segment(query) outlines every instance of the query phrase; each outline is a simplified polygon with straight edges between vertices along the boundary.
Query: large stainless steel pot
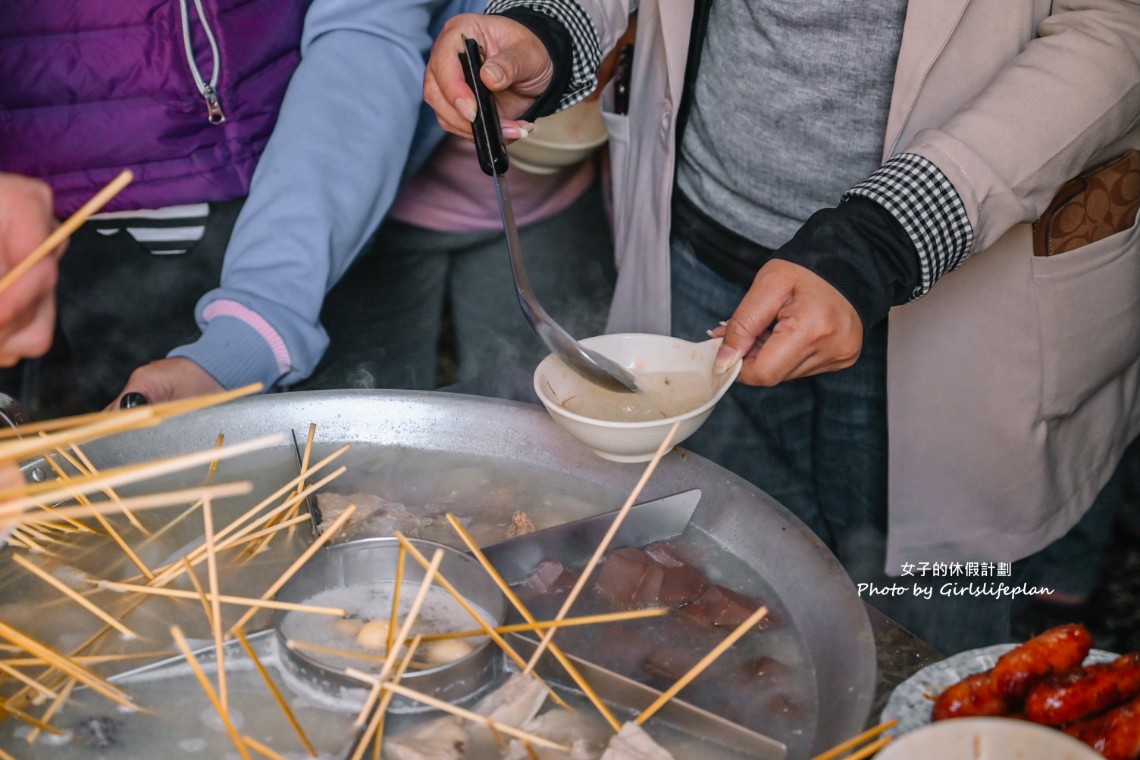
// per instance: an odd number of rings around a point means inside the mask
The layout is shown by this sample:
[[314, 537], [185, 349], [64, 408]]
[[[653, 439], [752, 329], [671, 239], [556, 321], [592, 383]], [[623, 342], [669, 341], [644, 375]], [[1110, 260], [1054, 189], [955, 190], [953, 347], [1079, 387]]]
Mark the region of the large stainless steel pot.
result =
[[[449, 466], [458, 461], [510, 463], [523, 478], [556, 491], [576, 491], [595, 504], [598, 513], [618, 508], [645, 468], [602, 460], [555, 426], [540, 407], [525, 404], [449, 394], [379, 391], [289, 392], [247, 399], [165, 422], [159, 427], [110, 438], [85, 446], [88, 455], [102, 467], [210, 448], [220, 432], [232, 443], [294, 428], [301, 435], [315, 422], [318, 448], [325, 451], [340, 443], [351, 442], [350, 473], [368, 470], [370, 462], [399, 451], [430, 467], [436, 460]], [[818, 702], [805, 742], [815, 753], [861, 730], [869, 714], [875, 683], [875, 646], [865, 609], [839, 563], [805, 526], [766, 494], [715, 464], [677, 448], [664, 458], [642, 496], [642, 501], [697, 487], [704, 493], [692, 522], [774, 589], [786, 615], [805, 640], [810, 665], [803, 677], [813, 679]], [[226, 472], [277, 485], [297, 469], [292, 441], [258, 460], [255, 468], [234, 462]]]

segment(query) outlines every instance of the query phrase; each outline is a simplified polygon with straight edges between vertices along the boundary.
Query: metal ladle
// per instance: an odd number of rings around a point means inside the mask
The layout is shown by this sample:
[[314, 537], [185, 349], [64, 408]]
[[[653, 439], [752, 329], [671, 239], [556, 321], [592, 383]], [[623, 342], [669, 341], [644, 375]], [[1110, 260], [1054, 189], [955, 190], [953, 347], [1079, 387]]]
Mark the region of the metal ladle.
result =
[[476, 40], [465, 39], [466, 50], [459, 55], [467, 83], [476, 95], [477, 113], [473, 128], [477, 154], [482, 171], [493, 178], [507, 240], [514, 285], [522, 311], [544, 345], [574, 371], [591, 382], [613, 391], [636, 392], [638, 388], [634, 376], [614, 361], [581, 345], [552, 319], [538, 302], [525, 271], [519, 238], [504, 174], [510, 166], [501, 133], [501, 126], [493, 98], [478, 75], [483, 60]]

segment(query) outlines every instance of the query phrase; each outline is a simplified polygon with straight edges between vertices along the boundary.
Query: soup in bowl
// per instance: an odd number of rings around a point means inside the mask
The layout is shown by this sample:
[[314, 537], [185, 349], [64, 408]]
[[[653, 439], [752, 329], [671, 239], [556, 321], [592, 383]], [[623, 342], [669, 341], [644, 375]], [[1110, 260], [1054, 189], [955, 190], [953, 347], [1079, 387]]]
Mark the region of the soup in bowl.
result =
[[713, 372], [713, 363], [721, 342], [719, 338], [697, 343], [655, 334], [621, 333], [593, 337], [581, 340], [582, 345], [606, 356], [633, 373], [640, 389], [635, 393], [614, 392], [593, 384], [575, 372], [554, 355], [545, 357], [534, 373], [534, 390], [556, 423], [603, 458], [619, 462], [641, 462], [650, 460], [676, 421], [681, 423], [672, 444], [678, 444], [694, 433], [706, 420], [740, 371], [740, 361], [721, 375]]

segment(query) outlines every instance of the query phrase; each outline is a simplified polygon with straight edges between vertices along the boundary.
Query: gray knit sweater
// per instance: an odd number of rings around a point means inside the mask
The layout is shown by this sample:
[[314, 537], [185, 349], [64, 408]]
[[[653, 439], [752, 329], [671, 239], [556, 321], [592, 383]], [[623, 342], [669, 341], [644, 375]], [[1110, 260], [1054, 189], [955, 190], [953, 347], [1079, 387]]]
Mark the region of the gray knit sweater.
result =
[[836, 205], [843, 193], [877, 169], [881, 163], [886, 120], [906, 5], [905, 0], [867, 0], [858, 3], [835, 0], [714, 0], [689, 119], [683, 139], [678, 176], [679, 187], [698, 208], [725, 227], [772, 249], [784, 244], [815, 210]]

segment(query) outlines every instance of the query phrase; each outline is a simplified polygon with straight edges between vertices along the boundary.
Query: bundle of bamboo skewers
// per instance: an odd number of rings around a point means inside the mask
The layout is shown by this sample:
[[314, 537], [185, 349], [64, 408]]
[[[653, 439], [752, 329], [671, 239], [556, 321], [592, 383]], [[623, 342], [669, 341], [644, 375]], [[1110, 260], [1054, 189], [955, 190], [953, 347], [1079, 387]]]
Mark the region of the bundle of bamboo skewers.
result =
[[[275, 537], [309, 518], [300, 513], [305, 498], [344, 472], [344, 466], [320, 476], [348, 447], [344, 446], [310, 466], [315, 426], [310, 427], [300, 474], [225, 525], [215, 526], [214, 501], [250, 491], [250, 483], [212, 484], [213, 471], [220, 460], [280, 442], [276, 437], [225, 447], [220, 435], [218, 448], [170, 459], [99, 472], [80, 446], [95, 436], [135, 429], [169, 416], [220, 403], [254, 389], [214, 397], [45, 424], [23, 431], [23, 438], [0, 431], [0, 462], [40, 455], [56, 472], [57, 480], [0, 493], [0, 513], [11, 528], [12, 563], [97, 620], [101, 629], [77, 647], [64, 654], [0, 620], [0, 683], [11, 686], [0, 705], [8, 717], [29, 724], [29, 742], [45, 732], [60, 733], [52, 723], [76, 687], [84, 687], [119, 706], [145, 710], [127, 692], [96, 672], [99, 667], [140, 657], [180, 653], [189, 664], [241, 757], [282, 755], [239, 729], [231, 723], [226, 673], [226, 640], [237, 639], [310, 756], [318, 753], [245, 635], [245, 628], [260, 609], [290, 609], [318, 615], [343, 616], [346, 610], [276, 602], [273, 595], [352, 517], [351, 506], [256, 597], [221, 593], [221, 565], [249, 559]], [[369, 748], [379, 757], [386, 709], [396, 694], [487, 725], [494, 736], [513, 737], [534, 757], [537, 748], [564, 748], [547, 739], [476, 715], [408, 688], [400, 682], [424, 636], [411, 634], [422, 598], [434, 582], [456, 597], [480, 627], [468, 633], [491, 637], [525, 677], [538, 679], [533, 666], [548, 648], [616, 733], [622, 725], [551, 638], [561, 626], [659, 614], [664, 610], [636, 611], [581, 621], [567, 616], [572, 603], [668, 447], [663, 445], [619, 513], [556, 619], [538, 622], [493, 568], [456, 518], [448, 516], [459, 536], [527, 622], [509, 629], [542, 632], [542, 642], [528, 661], [503, 638], [507, 630], [492, 629], [438, 571], [438, 559], [429, 559], [401, 534], [401, 560], [409, 557], [428, 569], [415, 603], [403, 620], [396, 619], [394, 602], [387, 652], [347, 672], [372, 688], [356, 722], [362, 733], [349, 758], [361, 760]], [[170, 644], [143, 641], [131, 625], [131, 613], [152, 597], [180, 600], [196, 610], [214, 642], [213, 681], [198, 661], [180, 625], [170, 627]], [[88, 579], [89, 588], [78, 592], [39, 566], [36, 555], [60, 553], [70, 540], [95, 538], [114, 550], [134, 576], [124, 580]], [[176, 504], [191, 504], [159, 530], [194, 518], [202, 522], [202, 542], [161, 566], [150, 567], [131, 546], [155, 538], [136, 512]], [[209, 469], [201, 487], [122, 498], [117, 487], [203, 464]], [[766, 614], [763, 607], [635, 720], [639, 726]], [[120, 641], [139, 641], [139, 651], [113, 655], [99, 649], [116, 632]], [[115, 610], [103, 610], [91, 600], [99, 590], [123, 595]], [[227, 625], [222, 606], [242, 613]], [[178, 579], [189, 582], [193, 590], [172, 587]], [[543, 685], [556, 702], [562, 701], [554, 690]], [[97, 491], [106, 497], [96, 501], [89, 496]], [[205, 579], [195, 569], [205, 565]]]
[[[211, 483], [218, 463], [283, 441], [279, 435], [227, 446], [220, 437], [215, 449], [99, 471], [81, 448], [95, 439], [157, 424], [166, 418], [224, 402], [256, 391], [255, 386], [213, 396], [113, 413], [62, 419], [0, 431], [0, 466], [13, 471], [25, 460], [56, 475], [38, 483], [9, 478], [11, 485], [0, 492], [0, 528], [9, 547], [1, 552], [7, 572], [15, 573], [37, 608], [23, 617], [41, 616], [53, 605], [72, 605], [96, 627], [92, 636], [67, 653], [18, 627], [11, 613], [0, 618], [0, 719], [17, 719], [32, 727], [27, 739], [34, 741], [42, 732], [63, 733], [50, 723], [76, 687], [83, 686], [123, 707], [135, 708], [129, 694], [97, 672], [114, 664], [168, 655], [172, 649], [144, 640], [132, 629], [131, 615], [146, 597], [131, 593], [102, 606], [94, 601], [98, 587], [81, 588], [95, 579], [58, 572], [99, 546], [139, 573], [145, 588], [156, 592], [215, 553], [193, 550], [162, 567], [149, 568], [136, 550], [194, 512], [210, 515], [214, 501], [250, 493], [251, 482]], [[202, 485], [171, 491], [150, 491], [141, 496], [123, 497], [118, 489], [196, 467], [207, 470]], [[144, 510], [191, 505], [159, 531], [149, 531], [139, 516]], [[241, 547], [272, 536], [272, 531], [255, 527], [242, 533], [234, 526], [229, 545]], [[294, 496], [284, 502], [284, 510], [296, 508], [304, 496]], [[117, 652], [119, 642], [139, 642], [128, 652]], [[265, 600], [247, 600], [256, 610]]]
[[[173, 653], [160, 642], [146, 641], [133, 629], [130, 615], [152, 596], [187, 601], [212, 635], [215, 655], [213, 684], [195, 657], [180, 626], [170, 628], [171, 641], [190, 665], [242, 757], [258, 754], [280, 758], [274, 749], [241, 732], [230, 722], [226, 670], [226, 639], [237, 638], [309, 754], [318, 754], [245, 636], [244, 627], [260, 609], [285, 609], [342, 617], [346, 610], [276, 602], [274, 595], [353, 515], [351, 506], [256, 597], [221, 594], [219, 557], [240, 561], [258, 553], [277, 535], [309, 519], [299, 513], [305, 498], [344, 472], [344, 466], [316, 480], [317, 474], [348, 449], [343, 447], [309, 467], [315, 427], [311, 426], [300, 474], [230, 522], [215, 529], [214, 501], [250, 491], [250, 483], [211, 484], [218, 461], [282, 441], [272, 438], [226, 447], [220, 435], [218, 449], [100, 472], [80, 447], [100, 435], [130, 431], [170, 416], [234, 398], [236, 393], [177, 405], [148, 407], [95, 419], [58, 421], [24, 429], [22, 438], [0, 431], [0, 463], [38, 456], [57, 474], [54, 481], [13, 488], [0, 495], [0, 514], [10, 531], [11, 563], [96, 619], [100, 629], [66, 654], [0, 619], [0, 642], [8, 656], [0, 656], [0, 695], [6, 682], [10, 687], [0, 706], [7, 717], [27, 723], [29, 743], [44, 733], [64, 732], [52, 723], [77, 687], [85, 688], [122, 707], [146, 710], [124, 690], [97, 672], [100, 667]], [[422, 638], [410, 636], [422, 595], [402, 622], [392, 619], [387, 653], [375, 671], [350, 670], [374, 689], [357, 722], [364, 731], [351, 760], [360, 760], [369, 745], [378, 757], [387, 705], [395, 694], [471, 719], [470, 713], [416, 692], [400, 683]], [[528, 678], [544, 649], [549, 649], [616, 732], [622, 725], [550, 637], [561, 626], [659, 614], [664, 610], [637, 611], [582, 621], [567, 617], [572, 596], [554, 621], [536, 621], [490, 564], [456, 518], [448, 516], [456, 532], [528, 623], [510, 629], [544, 631], [542, 643], [528, 662], [502, 638], [507, 630], [488, 630], [482, 616], [468, 609], [481, 628], [468, 633], [489, 636]], [[71, 556], [78, 541], [96, 541], [116, 555], [134, 576], [126, 579], [88, 579], [89, 589], [76, 590], [44, 568], [41, 559]], [[178, 523], [189, 522], [196, 512], [202, 524], [202, 543], [160, 566], [150, 567], [137, 549]], [[119, 496], [118, 487], [195, 466], [208, 467], [201, 487], [134, 497]], [[759, 621], [763, 609], [636, 720], [643, 723], [716, 656]], [[413, 545], [400, 535], [404, 553], [429, 569], [420, 595], [435, 581], [465, 605], [466, 601]], [[535, 747], [562, 748], [541, 737], [484, 719], [494, 735], [517, 738], [534, 757]], [[191, 505], [157, 531], [149, 530], [136, 511], [187, 503]], [[629, 498], [582, 576], [577, 593], [645, 484], [652, 466]], [[133, 651], [112, 654], [105, 645], [117, 638], [140, 643]], [[100, 606], [92, 600], [98, 591], [121, 593], [113, 608]], [[236, 623], [224, 625], [221, 605], [243, 610]], [[179, 579], [189, 580], [193, 590], [171, 587]], [[205, 564], [205, 583], [195, 568]], [[0, 748], [0, 758], [12, 757]]]
[[[265, 551], [275, 537], [310, 519], [300, 512], [305, 499], [344, 472], [344, 466], [321, 475], [348, 447], [342, 447], [310, 466], [315, 427], [311, 424], [299, 475], [224, 525], [215, 525], [215, 503], [251, 492], [251, 482], [213, 483], [218, 462], [281, 443], [284, 437], [269, 437], [226, 446], [221, 433], [214, 449], [100, 471], [81, 448], [90, 441], [155, 425], [167, 418], [215, 405], [260, 390], [249, 387], [208, 397], [49, 421], [0, 431], [0, 493], [0, 539], [7, 542], [11, 565], [55, 594], [51, 603], [69, 605], [90, 617], [95, 630], [86, 640], [64, 653], [0, 617], [0, 720], [15, 719], [29, 725], [29, 744], [43, 733], [59, 734], [65, 731], [52, 723], [77, 688], [85, 688], [121, 707], [146, 711], [125, 690], [97, 671], [105, 667], [178, 652], [185, 658], [241, 757], [282, 755], [236, 727], [231, 720], [226, 673], [226, 640], [235, 639], [261, 676], [309, 755], [319, 754], [243, 632], [261, 609], [288, 609], [319, 615], [344, 616], [345, 610], [277, 602], [274, 596], [347, 521], [355, 509], [350, 506], [256, 596], [221, 593], [222, 564], [237, 565]], [[569, 610], [673, 439], [675, 425], [626, 501], [554, 620], [538, 622], [509, 588], [456, 519], [448, 517], [460, 537], [527, 623], [510, 629], [542, 632], [541, 642], [527, 661], [503, 638], [508, 629], [492, 629], [439, 572], [439, 554], [429, 560], [401, 534], [401, 563], [409, 556], [427, 569], [410, 612], [398, 621], [394, 599], [385, 656], [347, 673], [372, 687], [355, 724], [363, 731], [351, 753], [351, 760], [380, 755], [385, 714], [394, 694], [485, 724], [495, 737], [510, 736], [522, 742], [529, 756], [536, 757], [534, 747], [568, 749], [548, 740], [413, 691], [400, 682], [424, 636], [411, 634], [426, 592], [435, 582], [453, 595], [480, 626], [469, 634], [486, 635], [517, 665], [521, 676], [541, 682], [533, 668], [547, 650], [556, 658], [616, 734], [623, 726], [552, 639], [559, 627], [664, 613], [644, 610], [586, 619], [568, 618]], [[155, 597], [188, 604], [214, 643], [214, 681], [210, 680], [179, 625], [169, 627], [170, 642], [149, 641], [135, 629], [131, 616]], [[109, 550], [132, 575], [118, 578], [81, 577], [78, 588], [51, 569], [67, 562], [85, 542]], [[125, 171], [58, 228], [25, 262], [0, 280], [0, 293], [132, 180]], [[200, 519], [202, 540], [156, 567], [148, 563], [141, 549], [177, 525]], [[762, 607], [633, 721], [641, 725], [765, 615]], [[126, 497], [117, 490], [197, 467], [207, 468], [201, 485]], [[187, 508], [155, 530], [147, 527], [139, 512], [181, 505]], [[21, 463], [35, 459], [55, 477], [28, 484], [15, 475]], [[134, 651], [111, 652], [114, 633]], [[222, 605], [242, 612], [227, 624]], [[562, 700], [552, 688], [541, 684], [557, 703]], [[0, 747], [0, 760], [13, 757]], [[193, 589], [174, 587], [183, 580]]]

